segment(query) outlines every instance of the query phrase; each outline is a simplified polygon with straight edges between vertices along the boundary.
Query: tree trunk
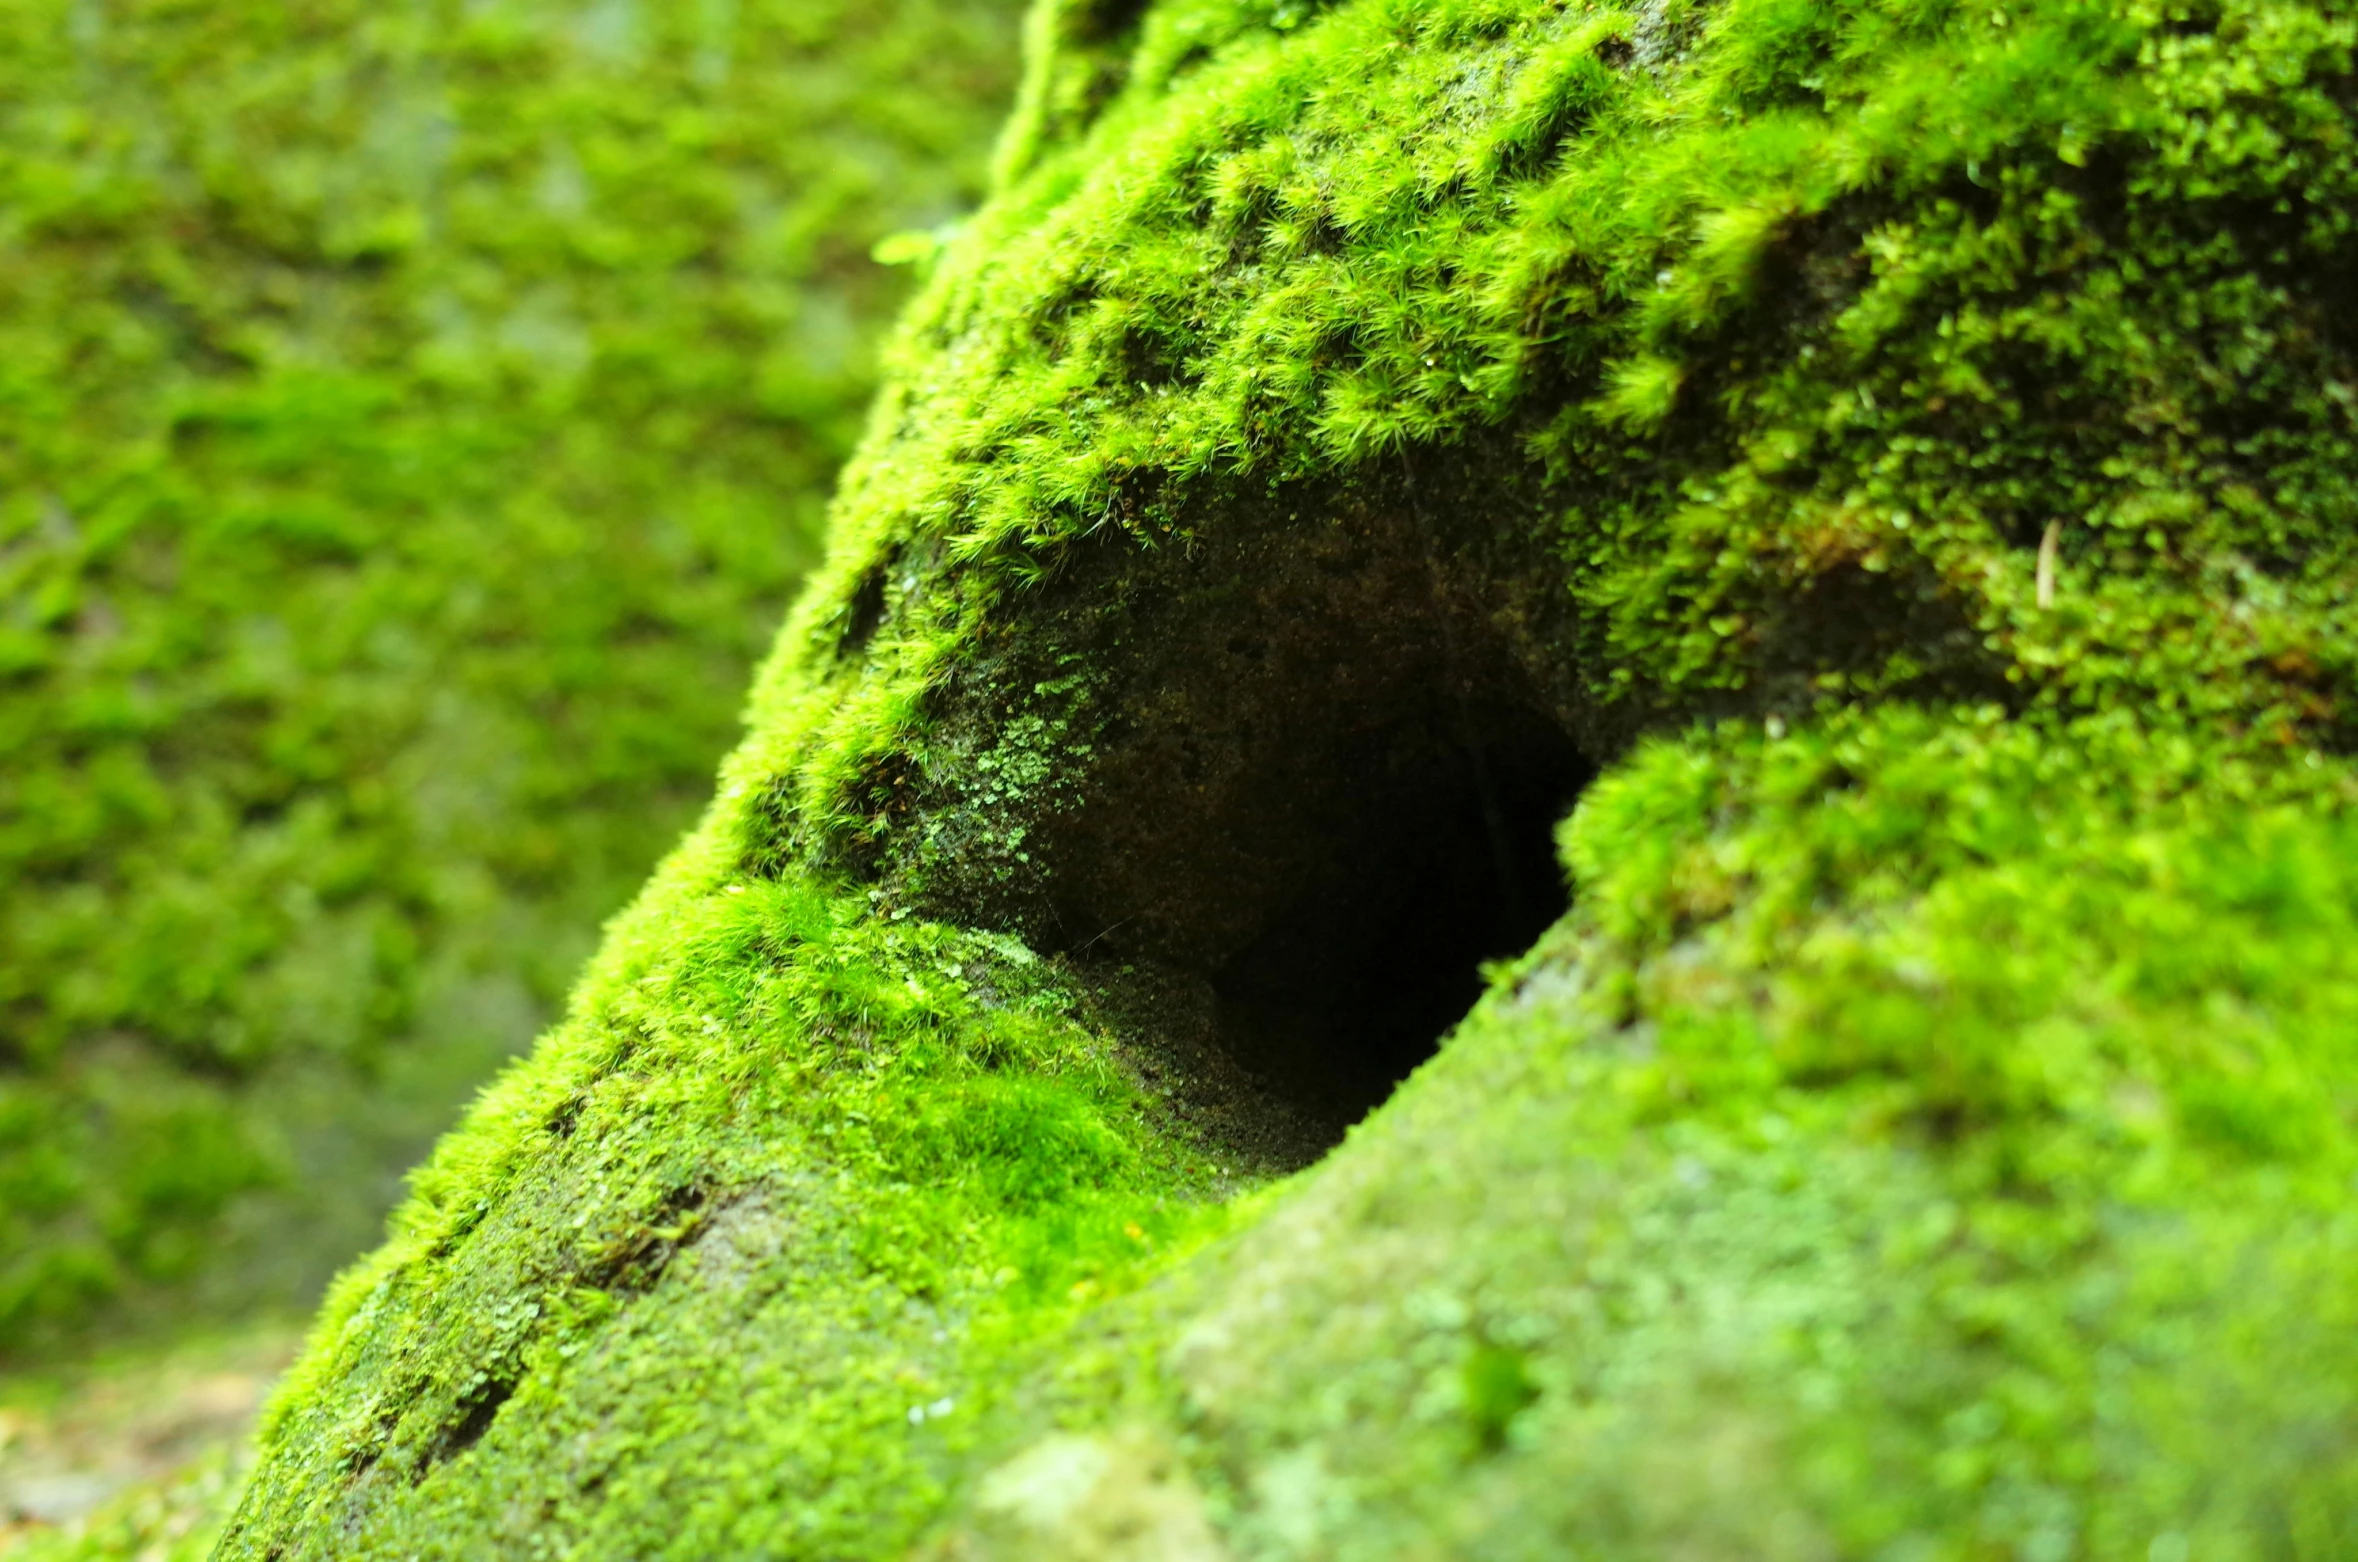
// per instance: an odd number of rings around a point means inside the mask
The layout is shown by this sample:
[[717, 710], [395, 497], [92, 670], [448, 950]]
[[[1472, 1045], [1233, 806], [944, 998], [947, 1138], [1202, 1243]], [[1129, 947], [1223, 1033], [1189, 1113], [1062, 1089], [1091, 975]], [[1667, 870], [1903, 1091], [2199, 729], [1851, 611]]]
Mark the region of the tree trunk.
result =
[[570, 1016], [436, 1154], [386, 1248], [338, 1289], [224, 1548], [238, 1556], [2310, 1558], [2358, 1546], [2358, 1223], [2348, 1214], [2358, 901], [2352, 730], [2351, 28], [2337, 15], [2274, 3], [2136, 10], [1731, 0], [1615, 11], [1555, 0], [1057, 0], [1035, 14], [1030, 78], [990, 208], [943, 253], [835, 514], [831, 562], [783, 636], [709, 816], [612, 932]]

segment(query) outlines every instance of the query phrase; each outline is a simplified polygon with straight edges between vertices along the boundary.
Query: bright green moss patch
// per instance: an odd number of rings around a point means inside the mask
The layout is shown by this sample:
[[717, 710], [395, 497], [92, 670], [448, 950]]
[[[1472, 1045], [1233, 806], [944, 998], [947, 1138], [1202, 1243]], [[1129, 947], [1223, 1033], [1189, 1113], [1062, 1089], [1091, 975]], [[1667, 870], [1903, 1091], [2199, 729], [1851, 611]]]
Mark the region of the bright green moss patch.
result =
[[[373, 1228], [388, 1175], [488, 1067], [543, 1024], [591, 935], [687, 817], [735, 723], [742, 679], [812, 551], [819, 505], [873, 382], [872, 334], [903, 290], [867, 253], [893, 227], [942, 223], [970, 201], [1013, 68], [1013, 13], [999, 4], [506, 5], [276, 10], [23, 2], [0, 7], [0, 408], [0, 1251], [0, 1338], [147, 1282], [185, 1280], [236, 1293], [218, 1216], [256, 1185], [283, 1184], [265, 1250], [238, 1254], [291, 1300]], [[362, 1109], [353, 1070], [393, 1103]]]
[[[1753, 744], [1735, 763], [1664, 750], [1602, 788], [1567, 840], [1624, 964], [1639, 965], [1708, 928], [1725, 970], [1757, 973], [1733, 990], [1681, 994], [1681, 1007], [1739, 1009], [1738, 992], [1771, 995], [1782, 1019], [1766, 1036], [1737, 1029], [1665, 1066], [1650, 1088], [1699, 1107], [1718, 1089], [1772, 1077], [1874, 1083], [1894, 1121], [2029, 1143], [2122, 1113], [2121, 1091], [2138, 1091], [2156, 1136], [2230, 1160], [2322, 1161], [2329, 1183], [2343, 1176], [2349, 987], [2336, 974], [2347, 939], [2342, 834], [2352, 778], [2344, 764], [2259, 773], [2123, 721], [2055, 730], [2004, 722], [1991, 712], [1945, 727], [1905, 713]], [[1619, 1001], [1657, 1007], [1626, 987]]]
[[[1090, 1030], [1073, 1022], [1070, 980], [1010, 941], [914, 923], [886, 929], [809, 890], [734, 883], [636, 912], [568, 1023], [500, 1084], [424, 1170], [390, 1247], [344, 1281], [269, 1434], [298, 1461], [263, 1478], [238, 1522], [303, 1535], [317, 1555], [463, 1555], [496, 1533], [617, 1554], [699, 1556], [767, 1550], [880, 1554], [910, 1537], [938, 1505], [949, 1470], [1042, 1334], [1202, 1239], [1235, 1172], [1186, 1142]], [[653, 1506], [607, 1499], [645, 1479], [626, 1447], [693, 1458], [693, 1489]]]

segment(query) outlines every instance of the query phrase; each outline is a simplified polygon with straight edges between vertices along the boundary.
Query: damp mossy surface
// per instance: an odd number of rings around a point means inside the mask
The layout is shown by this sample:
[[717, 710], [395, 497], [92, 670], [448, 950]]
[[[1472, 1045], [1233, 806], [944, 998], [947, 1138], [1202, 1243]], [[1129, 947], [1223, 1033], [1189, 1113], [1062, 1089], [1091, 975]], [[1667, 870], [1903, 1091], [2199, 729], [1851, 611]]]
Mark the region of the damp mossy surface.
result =
[[[611, 932], [568, 1017], [435, 1154], [385, 1249], [342, 1281], [272, 1424], [223, 1556], [303, 1556], [2327, 1558], [2358, 1542], [2350, 1331], [2354, 958], [2351, 686], [2353, 23], [2304, 5], [1568, 4], [1547, 0], [1238, 4], [1041, 5], [992, 204], [938, 249], [834, 513], [830, 559], [779, 641], [709, 815]], [[1424, 1066], [1307, 1170], [1297, 1140], [1203, 1105], [1292, 916], [1381, 879], [1413, 832], [1348, 805], [1427, 764], [1491, 800], [1508, 736], [1557, 733], [1570, 909], [1487, 973], [1488, 992]], [[1280, 811], [1322, 855], [1217, 854], [1255, 809]], [[1348, 1033], [1301, 1055], [1349, 1067]]]
[[329, 1271], [368, 1243], [406, 1165], [486, 1074], [547, 1024], [598, 930], [693, 815], [734, 729], [745, 677], [813, 556], [826, 493], [875, 383], [874, 338], [910, 288], [869, 251], [895, 228], [932, 229], [972, 205], [1017, 66], [1012, 4], [449, 4], [267, 8], [15, 0], [0, 6], [0, 992], [0, 1354], [43, 1351], [128, 1297], [156, 1312], [309, 1306]]

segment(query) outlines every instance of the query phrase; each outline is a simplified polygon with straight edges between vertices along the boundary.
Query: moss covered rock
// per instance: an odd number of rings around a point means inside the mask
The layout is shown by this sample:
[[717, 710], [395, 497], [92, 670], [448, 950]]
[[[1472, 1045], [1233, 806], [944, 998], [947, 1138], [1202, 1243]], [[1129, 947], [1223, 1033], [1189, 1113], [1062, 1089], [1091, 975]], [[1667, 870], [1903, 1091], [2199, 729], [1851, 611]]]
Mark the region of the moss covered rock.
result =
[[[547, 1023], [595, 931], [692, 815], [789, 590], [815, 554], [819, 512], [874, 386], [874, 336], [909, 289], [868, 254], [894, 228], [939, 225], [973, 202], [1017, 66], [1015, 6], [995, 0], [758, 0], [669, 8], [623, 0], [270, 7], [0, 2], [0, 1033], [0, 1354], [158, 1281], [242, 1304], [256, 1291], [301, 1302], [376, 1231], [394, 1180], [477, 1080]], [[224, 1230], [222, 1212], [261, 1185], [271, 1203]]]
[[2278, 0], [2147, 6], [1727, 0], [1620, 10], [1561, 0], [1047, 3], [991, 207], [943, 252], [836, 509], [831, 560], [780, 641], [712, 810], [611, 933], [566, 1018], [436, 1152], [384, 1250], [341, 1283], [271, 1425], [224, 1556], [2324, 1558], [2358, 1546], [2354, 1035], [2358, 772], [2350, 763], [2356, 362], [2346, 330], [2358, 205], [2351, 20]]

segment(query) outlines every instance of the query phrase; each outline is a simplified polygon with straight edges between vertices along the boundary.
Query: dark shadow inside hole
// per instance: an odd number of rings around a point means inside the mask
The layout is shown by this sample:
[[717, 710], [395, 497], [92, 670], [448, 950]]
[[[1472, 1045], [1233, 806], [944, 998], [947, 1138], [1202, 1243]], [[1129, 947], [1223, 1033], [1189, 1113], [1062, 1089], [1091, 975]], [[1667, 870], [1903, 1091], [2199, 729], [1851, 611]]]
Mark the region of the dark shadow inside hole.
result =
[[1554, 848], [1554, 828], [1591, 774], [1569, 738], [1543, 716], [1507, 706], [1464, 706], [1436, 697], [1381, 730], [1361, 734], [1337, 756], [1313, 805], [1320, 847], [1247, 944], [1211, 972], [1224, 1049], [1277, 1096], [1333, 1136], [1381, 1103], [1427, 1057], [1481, 994], [1483, 963], [1521, 953], [1564, 911], [1569, 898]]
[[1103, 45], [1126, 40], [1138, 30], [1148, 7], [1148, 0], [1090, 0], [1069, 10], [1066, 24], [1069, 35], [1077, 42], [1087, 45]]
[[[1075, 551], [1033, 612], [1027, 638], [1057, 649], [1053, 663], [1016, 651], [946, 699], [936, 730], [954, 740], [966, 719], [978, 759], [970, 778], [945, 772], [944, 802], [918, 801], [927, 843], [926, 890], [965, 917], [985, 916], [1081, 966], [1152, 1091], [1187, 1130], [1247, 1163], [1283, 1170], [1316, 1159], [1432, 1052], [1480, 994], [1482, 963], [1522, 952], [1566, 906], [1552, 832], [1590, 778], [1588, 716], [1568, 664], [1576, 638], [1544, 530], [1497, 496], [1497, 465], [1471, 458], [1424, 472], [1418, 494], [1329, 495], [1280, 489], [1226, 496], [1214, 526], [1185, 547], [1143, 549], [1117, 532]], [[1064, 749], [1037, 810], [1008, 816], [1003, 781], [1038, 758], [1025, 734], [1053, 728], [1087, 736]]]

